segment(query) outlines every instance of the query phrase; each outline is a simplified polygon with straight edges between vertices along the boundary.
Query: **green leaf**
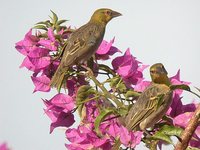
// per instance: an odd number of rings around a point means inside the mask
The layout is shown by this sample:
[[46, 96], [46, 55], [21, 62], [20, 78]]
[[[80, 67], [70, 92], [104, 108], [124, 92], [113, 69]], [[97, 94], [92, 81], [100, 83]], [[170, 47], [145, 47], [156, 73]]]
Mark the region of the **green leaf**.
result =
[[150, 138], [150, 139], [161, 140], [162, 140], [170, 144], [174, 144], [173, 143], [169, 135], [167, 135], [159, 131], [158, 131], [151, 137]]
[[121, 77], [120, 76], [117, 76], [113, 77], [110, 81], [110, 87], [116, 89], [117, 89], [121, 92], [125, 92], [127, 88], [126, 87]]
[[130, 97], [138, 97], [142, 94], [141, 93], [131, 90], [130, 90], [126, 92], [125, 97], [126, 99]]
[[50, 21], [48, 20], [44, 22], [45, 21], [42, 21], [35, 24], [37, 25], [43, 25], [47, 26], [50, 25]]
[[181, 133], [182, 133], [183, 129], [179, 127], [167, 125], [165, 125], [162, 127], [161, 128], [159, 131], [167, 135], [172, 136], [180, 137]]
[[53, 25], [56, 25], [58, 20], [58, 18], [56, 14], [51, 10], [52, 14], [53, 14], [53, 18], [52, 19]]
[[121, 80], [119, 76], [117, 76], [113, 77], [110, 81], [110, 87], [112, 88], [116, 88], [116, 87], [120, 80]]
[[47, 26], [41, 25], [37, 25], [32, 28], [37, 29], [41, 29], [47, 31], [49, 30], [45, 27]]
[[59, 20], [57, 23], [57, 25], [61, 25], [61, 24], [66, 22], [67, 21], [69, 20]]
[[104, 71], [108, 73], [113, 75], [114, 76], [117, 74], [108, 66], [103, 64], [99, 64], [99, 69]]
[[170, 85], [170, 89], [173, 91], [174, 90], [179, 89], [187, 91], [191, 91], [189, 86], [184, 84], [179, 84], [181, 85]]
[[120, 116], [126, 116], [128, 113], [129, 107], [128, 109], [129, 106], [125, 107], [123, 107], [118, 109], [117, 111]]
[[158, 131], [151, 137], [148, 139], [162, 140], [168, 143], [173, 145], [173, 143], [170, 137], [172, 136], [176, 136], [179, 140], [181, 138], [179, 138], [183, 130], [182, 128], [168, 125], [167, 126], [166, 124], [162, 126], [159, 131]]
[[76, 104], [78, 105], [83, 104], [83, 103], [91, 94], [95, 94], [97, 92], [93, 89], [94, 88], [88, 85], [84, 85], [80, 87], [79, 88], [77, 92], [76, 99]]
[[76, 104], [78, 107], [78, 113], [81, 118], [82, 118], [82, 115], [85, 110], [82, 109], [85, 109], [84, 104], [85, 103], [89, 101], [90, 100], [91, 100], [93, 99], [88, 97], [92, 94], [95, 94], [95, 90], [90, 86], [88, 85], [84, 85], [80, 87], [79, 88], [77, 92], [76, 99]]
[[105, 109], [101, 111], [99, 115], [99, 117], [98, 115], [94, 123], [95, 131], [99, 137], [100, 135], [101, 137], [101, 130], [100, 132], [99, 127], [101, 123], [106, 117], [115, 112], [115, 110], [113, 109]]
[[127, 89], [125, 84], [124, 83], [120, 83], [117, 88], [121, 93], [122, 91], [122, 93], [126, 91], [126, 89]]
[[82, 120], [82, 117], [84, 112], [83, 108], [84, 110], [84, 105], [82, 104], [83, 105], [79, 105], [77, 110], [80, 117]]

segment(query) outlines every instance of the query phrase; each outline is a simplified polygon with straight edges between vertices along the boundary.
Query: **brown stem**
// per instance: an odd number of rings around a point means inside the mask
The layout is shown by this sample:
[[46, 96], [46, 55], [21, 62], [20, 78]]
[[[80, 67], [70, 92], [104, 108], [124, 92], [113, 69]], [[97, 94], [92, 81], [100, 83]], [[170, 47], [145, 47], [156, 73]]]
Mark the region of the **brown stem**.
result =
[[189, 122], [185, 129], [181, 134], [181, 141], [178, 142], [175, 147], [175, 150], [185, 150], [187, 148], [188, 144], [192, 137], [195, 131], [199, 124], [200, 114], [200, 103], [197, 108]]

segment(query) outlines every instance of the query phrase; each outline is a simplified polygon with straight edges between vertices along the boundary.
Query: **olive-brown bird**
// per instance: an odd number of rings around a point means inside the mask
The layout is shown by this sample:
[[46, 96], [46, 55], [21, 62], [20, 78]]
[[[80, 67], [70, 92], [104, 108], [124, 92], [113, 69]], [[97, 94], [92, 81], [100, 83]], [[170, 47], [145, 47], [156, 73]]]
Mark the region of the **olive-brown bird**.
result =
[[81, 27], [71, 34], [67, 41], [66, 45], [64, 49], [61, 61], [50, 83], [51, 87], [55, 87], [59, 90], [61, 88], [65, 75], [69, 68], [70, 67], [75, 64], [82, 63], [86, 61], [91, 58], [91, 56], [95, 53], [102, 41], [104, 36], [105, 30], [107, 24], [112, 18], [117, 17], [121, 15], [120, 13], [107, 8], [103, 8], [95, 11], [91, 18], [89, 22]]
[[[150, 73], [152, 81], [152, 83], [144, 90], [135, 103], [130, 109], [126, 117], [125, 118], [121, 118], [119, 119], [122, 124], [130, 131], [133, 130], [135, 131], [140, 130], [144, 131], [147, 129], [145, 128], [153, 127], [155, 123], [157, 123], [165, 114], [169, 108], [171, 104], [172, 100], [172, 92], [170, 89], [170, 81], [167, 75], [168, 74], [164, 67], [162, 63], [156, 63], [150, 67]], [[121, 144], [120, 140], [118, 139], [114, 145], [112, 149], [113, 150], [118, 150]]]
[[150, 73], [152, 81], [152, 82], [144, 91], [139, 97], [134, 105], [133, 105], [125, 119], [127, 129], [132, 130], [145, 130], [146, 128], [153, 127], [153, 125], [159, 121], [165, 114], [169, 108], [171, 104], [172, 100], [172, 92], [170, 89], [169, 84], [170, 86], [170, 81], [167, 75], [167, 72], [164, 67], [162, 63], [158, 63], [153, 65], [150, 67]]

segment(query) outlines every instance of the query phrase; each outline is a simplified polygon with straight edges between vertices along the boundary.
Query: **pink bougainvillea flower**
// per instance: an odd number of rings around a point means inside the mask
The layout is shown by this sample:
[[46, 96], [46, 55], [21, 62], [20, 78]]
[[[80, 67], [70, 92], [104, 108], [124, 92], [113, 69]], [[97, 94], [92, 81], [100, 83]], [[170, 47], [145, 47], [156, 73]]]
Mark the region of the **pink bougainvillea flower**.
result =
[[[191, 82], [181, 81], [180, 78], [180, 70], [178, 70], [177, 74], [174, 76], [170, 78], [170, 80], [171, 84], [175, 85], [186, 84], [184, 85], [189, 85], [190, 83]], [[180, 95], [181, 93], [182, 95], [182, 90], [178, 90], [180, 89], [174, 91], [176, 92], [176, 93]]]
[[124, 55], [125, 56], [120, 56], [115, 58], [112, 62], [112, 63], [114, 70], [116, 70], [117, 73], [123, 77], [125, 77], [125, 78], [130, 76], [137, 71], [138, 66], [138, 62], [135, 58], [135, 57], [132, 56], [130, 52], [130, 49], [127, 49]]
[[52, 133], [55, 128], [60, 127], [69, 127], [73, 125], [75, 121], [74, 119], [74, 115], [73, 114], [69, 112], [70, 113], [60, 112], [52, 111], [48, 110], [47, 112], [45, 109], [45, 112], [47, 115], [52, 121], [51, 125], [50, 126], [50, 133]]
[[[173, 119], [174, 125], [179, 126], [183, 128], [185, 128], [193, 115], [193, 112], [188, 112], [181, 114], [177, 116]], [[195, 131], [195, 134], [193, 134], [193, 138], [190, 140], [189, 145], [195, 147], [200, 148], [200, 127], [199, 125]]]
[[50, 64], [44, 68], [41, 69], [42, 73], [42, 75], [46, 75], [47, 77], [52, 78], [52, 77], [54, 74], [60, 63], [60, 61], [56, 61], [56, 60], [52, 62]]
[[24, 39], [16, 43], [16, 44], [15, 48], [22, 54], [26, 56], [32, 49], [36, 44], [37, 46], [37, 44], [39, 40], [39, 38], [33, 35], [32, 34], [32, 29], [30, 29], [28, 33], [25, 35]]
[[43, 76], [36, 77], [32, 76], [31, 78], [35, 86], [34, 92], [39, 91], [45, 92], [49, 92], [50, 90], [50, 85], [49, 87], [50, 81], [50, 79], [45, 75], [41, 75]]
[[74, 150], [78, 149], [82, 150], [89, 149], [96, 149], [101, 148], [99, 149], [109, 150], [111, 147], [111, 145], [108, 138], [106, 137], [101, 137], [101, 138], [97, 136], [93, 130], [93, 126], [92, 125], [88, 125], [84, 126], [85, 125], [78, 125], [80, 126], [76, 129], [67, 129], [66, 134], [67, 139], [72, 143], [70, 144], [66, 144], [66, 147], [70, 150]]
[[49, 51], [46, 49], [41, 48], [33, 46], [35, 47], [28, 53], [20, 67], [25, 67], [29, 70], [33, 71], [34, 72], [39, 72], [46, 67], [51, 63], [50, 60], [51, 60], [50, 56], [48, 56]]
[[182, 109], [183, 103], [182, 105], [181, 96], [180, 98], [179, 94], [175, 93], [173, 93], [173, 100], [169, 110], [168, 110], [167, 114], [171, 116], [172, 117], [174, 117], [180, 114], [181, 111], [182, 113], [181, 107]]
[[51, 62], [51, 59], [48, 55], [47, 57], [33, 58], [29, 57], [29, 61], [32, 63], [36, 70], [40, 70], [45, 68], [45, 67], [49, 66]]
[[20, 67], [25, 67], [30, 70], [34, 72], [34, 73], [38, 73], [43, 69], [46, 67], [48, 67], [51, 62], [50, 61], [49, 49], [41, 48], [38, 43], [39, 42], [39, 38], [36, 36], [32, 35], [32, 30], [30, 30], [25, 36], [25, 38], [21, 41], [17, 43], [16, 44], [16, 49], [21, 53], [26, 56], [23, 62]]
[[7, 143], [2, 143], [4, 144], [0, 144], [0, 150], [9, 150], [9, 149], [7, 145]]
[[68, 95], [73, 96], [75, 96], [75, 94], [78, 88], [77, 87], [77, 83], [75, 79], [70, 79], [66, 81], [68, 82], [67, 83]]
[[52, 29], [53, 28], [49, 28], [47, 33], [48, 35], [48, 39], [40, 39], [40, 41], [38, 43], [46, 48], [50, 50], [55, 51], [57, 50], [59, 44], [58, 41], [56, 41], [54, 33]]
[[[183, 98], [179, 96], [181, 95], [183, 90], [182, 90], [179, 89], [174, 91], [172, 104], [169, 110], [168, 109], [168, 114], [172, 117], [174, 117], [186, 112], [191, 112], [195, 111], [196, 107], [194, 103], [183, 105], [182, 101], [180, 100]], [[182, 81], [180, 79], [180, 70], [178, 70], [177, 74], [170, 78], [171, 84], [176, 85], [184, 84], [189, 86], [190, 82]]]
[[137, 83], [142, 81], [144, 78], [143, 77], [143, 73], [137, 70], [134, 74], [131, 74], [133, 75], [125, 78], [123, 78], [123, 79], [125, 83], [128, 87], [134, 87], [131, 85], [136, 85]]
[[32, 72], [36, 72], [36, 71], [35, 67], [29, 59], [29, 57], [25, 57], [21, 65], [20, 64], [20, 68], [25, 67], [29, 70], [34, 71]]
[[196, 108], [195, 103], [192, 103], [184, 105], [181, 100], [182, 98], [176, 93], [173, 94], [173, 99], [172, 104], [170, 108], [167, 113], [169, 115], [172, 117], [175, 117], [183, 113], [187, 112], [191, 112], [195, 111]]
[[58, 107], [62, 109], [62, 111], [67, 113], [74, 109], [74, 102], [73, 98], [68, 95], [61, 93], [57, 94], [53, 97], [53, 98], [48, 101], [49, 104], [48, 105], [47, 110], [51, 109], [52, 111], [53, 107]]
[[75, 121], [74, 119], [74, 115], [71, 113], [67, 113], [61, 112], [57, 117], [56, 121], [51, 123], [50, 128], [50, 133], [52, 133], [55, 128], [58, 127], [69, 127], [73, 125]]
[[[195, 134], [193, 134], [193, 138], [190, 140], [189, 145], [196, 148], [200, 148], [200, 133], [198, 137], [196, 134]], [[200, 130], [199, 130], [196, 129], [195, 133], [198, 132], [196, 131], [200, 131]]]
[[[71, 143], [66, 145], [67, 149], [72, 150], [98, 149], [109, 150], [118, 138], [124, 146], [128, 148], [135, 148], [141, 141], [143, 133], [141, 132], [135, 132], [129, 131], [123, 126], [119, 124], [117, 118], [113, 119], [114, 115], [107, 116], [105, 121], [101, 122], [99, 129], [103, 135], [100, 138], [95, 131], [94, 123], [100, 112], [99, 107], [101, 105], [108, 107], [102, 99], [87, 101], [84, 105], [85, 114], [81, 119], [81, 124], [75, 129], [70, 127], [74, 124], [75, 120], [73, 113], [75, 109], [75, 99], [78, 88], [82, 85], [87, 85], [89, 84], [84, 75], [70, 76], [66, 81], [66, 84], [68, 95], [61, 93], [57, 94], [49, 100], [43, 100], [46, 107], [44, 110], [46, 114], [51, 120], [50, 131], [51, 134], [56, 127], [66, 127], [66, 137]], [[50, 55], [52, 52], [57, 50], [59, 45], [61, 46], [64, 44], [56, 39], [53, 29], [49, 28], [47, 32], [47, 37], [43, 38], [38, 30], [34, 36], [31, 29], [25, 36], [24, 39], [18, 42], [15, 47], [21, 54], [26, 55], [20, 67], [25, 67], [30, 70], [33, 71], [32, 80], [35, 86], [34, 92], [39, 91], [47, 92], [51, 90], [49, 85], [50, 81], [60, 62], [59, 60], [52, 60]], [[134, 89], [135, 91], [142, 92], [151, 83], [148, 81], [144, 81], [143, 75], [143, 71], [147, 66], [138, 61], [133, 55], [131, 55], [130, 49], [127, 49], [123, 56], [116, 57], [112, 62], [113, 69], [117, 74], [121, 76], [126, 86]], [[173, 118], [173, 124], [184, 128], [188, 122], [196, 107], [195, 103], [183, 105], [181, 98], [182, 90], [175, 90], [173, 97], [173, 103], [166, 114]], [[114, 38], [109, 42], [103, 40], [96, 53], [96, 58], [100, 60], [107, 60], [117, 52], [121, 52], [119, 49], [113, 46]], [[170, 78], [172, 84], [184, 84], [189, 85], [189, 82], [180, 81], [180, 71], [178, 71], [176, 75]], [[191, 139], [190, 144], [192, 146], [199, 147], [200, 128], [199, 126], [195, 132], [194, 136], [198, 141]], [[60, 38], [65, 39], [71, 34], [71, 31], [61, 30], [58, 34]], [[97, 64], [94, 64], [92, 69], [94, 72], [98, 72]], [[90, 95], [91, 99], [94, 95]], [[6, 150], [0, 148], [0, 150]]]
[[139, 131], [135, 132], [130, 131], [129, 133], [128, 129], [123, 126], [119, 124], [118, 124], [117, 120], [113, 119], [111, 120], [107, 121], [103, 123], [101, 123], [100, 128], [101, 131], [103, 135], [107, 135], [108, 136], [111, 143], [114, 143], [115, 140], [119, 138], [121, 142], [124, 146], [133, 148], [141, 142], [141, 140], [143, 133]]
[[134, 88], [134, 90], [138, 92], [142, 92], [149, 86], [151, 82], [149, 81], [142, 81], [138, 83], [137, 83]]
[[110, 58], [109, 56], [113, 55], [117, 52], [121, 52], [119, 49], [113, 46], [112, 46], [114, 42], [114, 38], [115, 39], [114, 37], [110, 42], [108, 42], [104, 40], [103, 40], [101, 44], [96, 52], [97, 59], [99, 59], [106, 60]]
[[[176, 90], [175, 90], [173, 94], [173, 100], [169, 110], [168, 110], [167, 114], [174, 118], [175, 117], [186, 112], [191, 112], [195, 111], [196, 108], [195, 103], [188, 104], [184, 105], [181, 100], [182, 99], [181, 94], [182, 94], [182, 90], [178, 90], [180, 89]], [[177, 74], [174, 76], [170, 78], [171, 84], [176, 85], [184, 84], [188, 85], [191, 83], [184, 81], [180, 81], [180, 70], [178, 70]]]
[[64, 29], [62, 29], [58, 32], [58, 36], [59, 34], [63, 39], [67, 39], [70, 35], [71, 34], [73, 29], [72, 30], [70, 25], [68, 28], [67, 26], [67, 28], [64, 32]]
[[15, 49], [16, 47], [17, 51], [26, 56], [28, 52], [27, 51], [26, 47], [24, 45], [24, 40], [22, 40], [20, 41], [15, 44]]
[[94, 122], [96, 118], [99, 114], [99, 111], [97, 105], [98, 107], [99, 103], [102, 103], [100, 101], [92, 100], [90, 101], [86, 103], [85, 102], [86, 114], [87, 114], [83, 120], [85, 123], [90, 122]]
[[134, 148], [135, 148], [137, 144], [138, 145], [141, 141], [141, 137], [142, 139], [143, 132], [138, 131], [134, 132], [131, 131], [130, 133], [127, 129], [128, 128], [126, 128], [122, 126], [121, 125], [120, 132], [120, 141], [123, 142], [121, 143], [127, 147]]
[[33, 58], [30, 57], [25, 57], [21, 65], [20, 64], [20, 68], [25, 67], [29, 70], [33, 71], [34, 73], [38, 73], [42, 70], [49, 66], [51, 62], [50, 57]]
[[127, 84], [131, 84], [135, 85], [136, 83], [141, 81], [143, 80], [143, 76], [142, 71], [148, 66], [144, 65], [139, 66], [140, 62], [136, 60], [136, 58], [131, 55], [130, 50], [131, 49], [127, 49], [124, 55], [122, 56], [117, 57], [112, 61], [112, 65], [114, 69], [124, 80]]
[[50, 133], [52, 133], [54, 129], [54, 128], [62, 126], [63, 127], [70, 127], [75, 122], [74, 117], [74, 116], [71, 112], [74, 108], [74, 101], [71, 96], [64, 94], [60, 93], [56, 95], [51, 99], [49, 100], [43, 100], [47, 108], [46, 107], [45, 112], [51, 120], [52, 122], [50, 128]]
[[113, 123], [110, 122], [110, 124], [107, 130], [104, 130], [108, 133], [107, 134], [115, 138], [117, 138], [119, 136], [120, 132], [120, 127], [117, 123], [113, 122], [115, 123], [111, 122]]
[[44, 48], [33, 46], [32, 52], [31, 50], [28, 54], [29, 57], [34, 58], [39, 58], [49, 56], [49, 50]]
[[190, 112], [194, 112], [196, 108], [195, 104], [192, 104], [194, 103], [184, 105], [181, 100], [183, 98], [181, 97], [176, 93], [174, 93], [173, 100], [171, 105], [169, 109], [166, 114], [173, 118], [173, 120], [178, 116], [185, 113]]
[[177, 116], [173, 119], [174, 124], [177, 125], [182, 126], [180, 127], [185, 127], [188, 123], [193, 114], [193, 112], [188, 112], [181, 114]]
[[80, 76], [74, 77], [71, 78], [66, 81], [67, 82], [66, 87], [67, 85], [68, 95], [72, 96], [76, 96], [75, 95], [78, 89], [81, 85], [87, 85], [88, 83], [85, 78], [87, 78], [83, 75], [78, 75]]
[[[194, 113], [195, 112], [185, 112], [187, 113], [183, 113], [175, 117], [173, 120], [174, 125], [177, 125], [181, 127], [185, 128], [192, 117]], [[199, 125], [195, 131], [195, 133], [200, 139], [200, 127]]]

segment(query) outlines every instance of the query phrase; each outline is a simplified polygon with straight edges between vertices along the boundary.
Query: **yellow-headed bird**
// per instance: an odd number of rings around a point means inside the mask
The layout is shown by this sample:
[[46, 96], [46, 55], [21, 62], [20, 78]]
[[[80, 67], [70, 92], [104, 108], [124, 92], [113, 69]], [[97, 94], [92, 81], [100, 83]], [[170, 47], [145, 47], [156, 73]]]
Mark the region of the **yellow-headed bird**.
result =
[[169, 87], [170, 83], [170, 81], [167, 75], [167, 72], [164, 67], [162, 63], [158, 63], [153, 65], [150, 67], [150, 73], [152, 81], [151, 85], [146, 88], [137, 100], [128, 113], [128, 114], [125, 119], [126, 125], [126, 127], [130, 130], [145, 130], [146, 128], [153, 127], [153, 125], [159, 121], [165, 114], [169, 108], [171, 104], [172, 100], [172, 92]]
[[[170, 89], [170, 81], [167, 75], [168, 74], [164, 67], [162, 63], [156, 63], [150, 67], [150, 73], [152, 81], [152, 83], [144, 90], [135, 103], [130, 109], [126, 117], [124, 118], [120, 118], [120, 121], [129, 131], [134, 130], [134, 131], [141, 130], [145, 132], [146, 128], [153, 127], [155, 123], [157, 123], [165, 114], [169, 108], [171, 104], [172, 100], [172, 92]], [[114, 145], [112, 149], [113, 150], [118, 150], [121, 144], [120, 140], [118, 139]]]
[[121, 15], [120, 13], [107, 8], [103, 8], [95, 11], [91, 18], [89, 22], [81, 27], [71, 34], [67, 41], [66, 48], [65, 46], [64, 50], [60, 64], [57, 69], [50, 83], [51, 87], [55, 87], [59, 90], [61, 88], [65, 75], [69, 68], [70, 67], [75, 64], [82, 63], [86, 61], [91, 58], [91, 56], [95, 53], [102, 41], [104, 36], [105, 30], [107, 24], [112, 18], [117, 17]]

